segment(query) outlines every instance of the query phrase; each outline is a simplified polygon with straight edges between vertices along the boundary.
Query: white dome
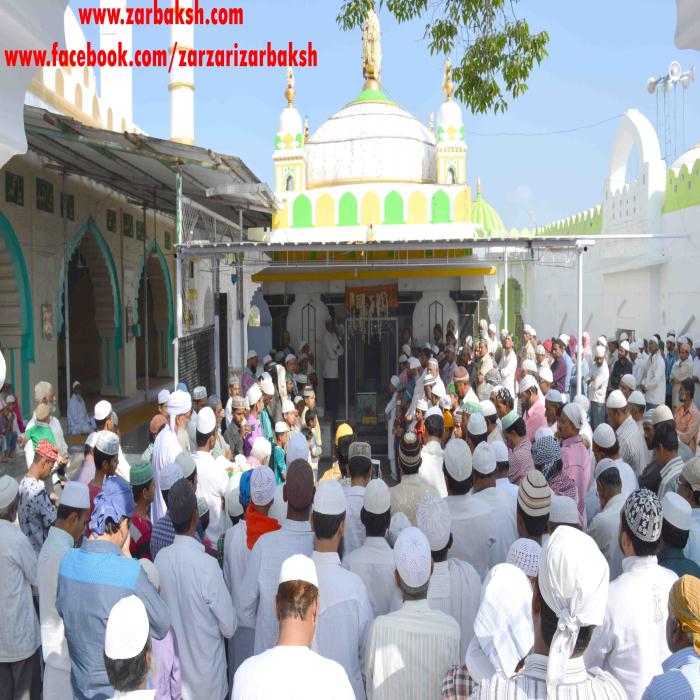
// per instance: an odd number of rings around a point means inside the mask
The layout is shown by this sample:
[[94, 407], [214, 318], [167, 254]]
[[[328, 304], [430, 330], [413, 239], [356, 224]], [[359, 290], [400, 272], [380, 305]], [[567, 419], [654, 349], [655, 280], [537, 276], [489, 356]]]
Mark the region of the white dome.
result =
[[697, 160], [700, 160], [700, 142], [684, 153], [673, 163], [672, 168], [676, 173], [680, 171], [681, 167], [685, 164], [688, 171], [691, 172]]
[[438, 126], [446, 129], [452, 127], [458, 130], [463, 124], [462, 113], [459, 104], [454, 101], [445, 101], [439, 109], [437, 122]]
[[286, 107], [282, 112], [280, 116], [278, 133], [282, 135], [288, 134], [294, 137], [303, 132], [303, 124], [301, 116], [297, 109], [293, 107]]
[[430, 129], [397, 104], [386, 101], [361, 100], [348, 105], [327, 120], [306, 142], [307, 185], [342, 182], [391, 181], [436, 182], [435, 137]]

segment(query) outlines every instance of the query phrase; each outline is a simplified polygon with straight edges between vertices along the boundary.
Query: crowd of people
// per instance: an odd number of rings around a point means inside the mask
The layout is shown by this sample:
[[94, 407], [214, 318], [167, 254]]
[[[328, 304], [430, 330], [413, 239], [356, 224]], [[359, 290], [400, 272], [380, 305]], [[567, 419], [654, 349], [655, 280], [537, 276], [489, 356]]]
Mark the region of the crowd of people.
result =
[[[579, 369], [575, 339], [564, 334], [540, 342], [531, 325], [517, 339], [482, 320], [477, 338], [457, 343], [454, 325], [434, 328], [431, 342], [415, 344], [407, 328], [386, 406], [388, 469], [377, 471], [371, 447], [350, 424], [331, 420], [332, 445], [324, 445], [316, 401], [315, 359], [304, 341], [297, 355], [285, 337], [282, 350], [261, 358], [252, 350], [241, 375], [231, 375], [225, 402], [202, 386], [161, 391], [148, 426], [150, 441], [137, 464], [129, 464], [121, 448], [117, 416], [108, 400], [99, 400], [90, 416], [76, 381], [68, 415], [70, 432], [88, 432], [77, 470], [71, 465], [52, 386], [42, 381], [35, 388], [36, 411], [18, 439], [28, 462], [22, 481], [0, 476], [0, 698], [157, 698], [261, 700], [286, 698], [384, 700], [539, 698], [679, 699], [700, 697], [700, 457], [695, 457], [700, 421], [694, 389], [700, 378], [700, 344], [671, 333], [642, 340], [583, 336]], [[337, 401], [337, 366], [323, 372], [325, 395]], [[336, 362], [342, 348], [330, 323], [324, 341]]]

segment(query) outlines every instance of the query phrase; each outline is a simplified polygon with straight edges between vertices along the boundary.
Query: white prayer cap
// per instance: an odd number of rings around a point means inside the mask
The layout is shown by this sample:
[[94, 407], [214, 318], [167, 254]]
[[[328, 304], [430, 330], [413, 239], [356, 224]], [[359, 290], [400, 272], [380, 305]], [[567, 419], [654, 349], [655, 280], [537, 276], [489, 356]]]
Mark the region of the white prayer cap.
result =
[[551, 536], [543, 548], [540, 558], [538, 577], [538, 587], [543, 600], [556, 616], [559, 622], [549, 649], [547, 673], [548, 696], [555, 697], [557, 685], [565, 678], [567, 663], [573, 652], [580, 627], [601, 624], [604, 619], [608, 595], [609, 568], [605, 558], [592, 538], [575, 528], [559, 526]]
[[193, 400], [201, 400], [207, 398], [207, 391], [205, 387], [200, 385], [194, 388], [192, 392], [192, 396]]
[[472, 465], [473, 469], [483, 475], [488, 475], [494, 472], [496, 468], [496, 460], [494, 451], [492, 445], [486, 442], [481, 442], [476, 447], [472, 456]]
[[692, 524], [692, 509], [688, 501], [677, 493], [669, 491], [663, 496], [662, 505], [663, 519], [673, 526], [684, 531], [689, 531]]
[[400, 379], [397, 375], [393, 375], [390, 379], [390, 384], [396, 389], [400, 383]]
[[605, 346], [601, 345], [597, 345], [594, 351], [594, 354], [596, 358], [601, 358], [605, 357], [606, 351], [606, 350]]
[[538, 575], [539, 561], [542, 547], [536, 542], [528, 538], [519, 538], [512, 543], [507, 554], [506, 563], [515, 566], [528, 577], [533, 578]]
[[482, 318], [479, 322], [479, 327], [481, 328], [485, 328], [488, 326], [488, 322], [487, 320]]
[[524, 393], [529, 390], [533, 388], [537, 388], [538, 384], [534, 376], [528, 374], [520, 381], [519, 388], [520, 393]]
[[545, 398], [548, 401], [555, 403], [563, 403], [563, 399], [562, 395], [558, 390], [554, 389], [550, 389]]
[[544, 355], [546, 354], [546, 350], [543, 345], [539, 344], [536, 346], [535, 353], [537, 355]]
[[659, 423], [674, 420], [673, 415], [670, 408], [664, 404], [662, 404], [653, 409], [653, 414], [652, 418], [653, 422], [653, 425], [657, 425]]
[[523, 328], [523, 331], [526, 333], [533, 334], [533, 329], [531, 325], [529, 324], [525, 324]]
[[608, 423], [600, 423], [593, 432], [592, 437], [594, 443], [604, 449], [609, 449], [614, 445], [617, 439], [614, 429]]
[[497, 414], [496, 409], [494, 403], [489, 399], [480, 401], [481, 413], [484, 417], [489, 417]]
[[173, 484], [177, 481], [185, 477], [184, 476], [181, 467], [176, 463], [171, 463], [164, 466], [161, 470], [159, 479], [161, 491], [169, 491]]
[[427, 342], [423, 345], [423, 350], [425, 350], [432, 351], [432, 347], [431, 343]]
[[6, 397], [5, 401], [6, 405], [13, 404], [16, 402], [16, 397], [12, 394], [8, 394]]
[[324, 515], [339, 515], [345, 512], [347, 508], [346, 498], [342, 488], [338, 481], [329, 479], [321, 482], [317, 488], [313, 502], [313, 512]]
[[549, 426], [543, 426], [538, 428], [535, 434], [535, 440], [538, 440], [542, 438], [547, 436], [554, 437], [554, 434], [552, 430]]
[[521, 364], [521, 372], [537, 372], [537, 366], [535, 361], [530, 359], [524, 359]]
[[216, 418], [212, 409], [208, 406], [201, 409], [197, 415], [196, 431], [204, 435], [212, 434], [216, 427]]
[[389, 529], [387, 533], [387, 539], [391, 547], [393, 548], [398, 537], [404, 529], [411, 527], [411, 524], [404, 512], [398, 511], [391, 518]]
[[465, 481], [472, 475], [472, 456], [468, 446], [464, 440], [455, 438], [447, 443], [444, 452], [444, 466], [449, 475], [457, 482]]
[[180, 452], [175, 459], [175, 463], [180, 467], [184, 478], [189, 478], [196, 471], [196, 464], [191, 453], [187, 452]]
[[634, 404], [640, 406], [645, 406], [646, 402], [645, 398], [641, 391], [637, 390], [633, 390], [628, 398], [628, 404]]
[[4, 509], [10, 506], [14, 501], [18, 494], [19, 487], [17, 481], [8, 475], [0, 476], [0, 509]]
[[260, 383], [260, 387], [263, 393], [269, 396], [274, 395], [274, 384], [270, 378], [263, 378]]
[[404, 344], [401, 349], [402, 351], [406, 356], [408, 358], [410, 357], [412, 353], [411, 348], [409, 344]]
[[389, 488], [383, 480], [379, 478], [370, 480], [365, 489], [363, 499], [363, 508], [368, 512], [372, 514], [379, 515], [385, 514], [389, 510], [391, 505]]
[[273, 359], [271, 355], [269, 354], [268, 354], [264, 356], [263, 361], [263, 366], [267, 366], [269, 363], [273, 362]]
[[256, 350], [252, 349], [248, 351], [247, 356], [247, 360], [249, 360], [253, 358], [257, 358], [258, 356], [258, 354]]
[[160, 590], [160, 578], [159, 573], [154, 563], [148, 559], [142, 558], [137, 560], [138, 561], [145, 573], [150, 583], [156, 590]]
[[169, 389], [161, 389], [158, 394], [157, 401], [158, 405], [162, 405], [167, 403], [171, 395]]
[[114, 660], [123, 660], [135, 658], [142, 652], [149, 638], [150, 628], [146, 609], [142, 601], [136, 595], [130, 595], [119, 600], [111, 609], [106, 625], [104, 651], [107, 657]]
[[258, 384], [253, 384], [248, 390], [246, 394], [246, 398], [248, 402], [251, 407], [255, 405], [262, 397], [262, 393], [261, 389], [256, 385]]
[[563, 412], [572, 423], [576, 429], [580, 429], [583, 423], [582, 416], [582, 412], [581, 408], [578, 404], [572, 403], [568, 403], [563, 408]]
[[75, 481], [68, 481], [63, 488], [60, 499], [59, 504], [73, 508], [82, 509], [90, 509], [90, 501], [89, 490], [87, 484]]
[[426, 419], [432, 416], [438, 416], [442, 418], [443, 418], [443, 414], [441, 409], [437, 406], [431, 406], [427, 411], [425, 415]]
[[285, 357], [285, 365], [292, 361], [296, 360], [296, 356], [294, 354], [290, 353]]
[[228, 382], [228, 386], [230, 387], [235, 385], [240, 384], [240, 379], [238, 375], [236, 374], [231, 374], [229, 377]]
[[590, 402], [588, 398], [582, 394], [578, 394], [574, 399], [573, 403], [577, 404], [581, 407], [583, 414], [582, 418], [585, 423], [587, 420], [587, 414], [590, 407]]
[[280, 434], [284, 433], [289, 432], [289, 427], [285, 421], [277, 421], [274, 426], [274, 431], [276, 434]]
[[668, 343], [675, 343], [676, 341], [675, 335], [671, 333], [669, 333], [666, 338], [665, 342]]
[[418, 507], [416, 515], [417, 525], [425, 535], [429, 543], [431, 551], [437, 552], [443, 550], [448, 544], [451, 532], [451, 523], [450, 512], [445, 500], [438, 495], [428, 495], [423, 497]]
[[225, 499], [225, 503], [227, 512], [231, 517], [241, 517], [244, 512], [239, 496], [240, 492], [238, 488], [235, 488], [227, 492]]
[[570, 340], [570, 336], [564, 333], [560, 334], [559, 339], [560, 340], [565, 344], [563, 345], [568, 345]]
[[253, 444], [251, 449], [250, 456], [255, 458], [262, 462], [271, 456], [272, 448], [270, 441], [266, 438], [258, 435], [253, 441]]
[[186, 414], [192, 409], [192, 400], [190, 394], [181, 390], [172, 391], [167, 403], [167, 408], [168, 414], [172, 417]]
[[580, 521], [577, 503], [571, 497], [561, 495], [553, 494], [549, 519], [550, 523], [555, 523], [559, 525], [579, 525]]
[[629, 352], [630, 348], [630, 344], [629, 343], [626, 339], [621, 341], [619, 345], [620, 348]]
[[96, 421], [102, 421], [106, 419], [110, 416], [112, 412], [112, 408], [111, 403], [105, 400], [101, 400], [95, 405], [94, 410], [94, 417]]
[[97, 431], [93, 431], [88, 435], [86, 439], [85, 444], [86, 445], [93, 449], [94, 449], [96, 443], [97, 437]]
[[627, 341], [629, 337], [627, 333], [623, 331], [620, 335], [619, 337], [620, 341]]
[[282, 564], [280, 571], [279, 584], [285, 583], [291, 581], [303, 581], [312, 584], [318, 588], [318, 580], [315, 565], [312, 559], [302, 554], [295, 554], [285, 560]]
[[597, 338], [596, 344], [597, 342], [597, 345], [607, 346], [607, 341], [608, 343], [606, 336], [602, 335]]
[[700, 337], [699, 337], [694, 341], [693, 346], [696, 349], [700, 349]]
[[428, 408], [427, 401], [424, 399], [419, 399], [416, 403], [416, 409], [425, 412], [427, 412]]
[[430, 348], [431, 352], [436, 355], [439, 353], [439, 347], [435, 344], [434, 344], [430, 346]]
[[286, 465], [288, 466], [297, 459], [301, 459], [308, 462], [310, 459], [310, 450], [306, 439], [301, 432], [294, 432], [290, 437], [286, 451]]
[[447, 395], [445, 390], [444, 385], [436, 383], [432, 389], [432, 395], [438, 398], [442, 398]]
[[410, 357], [409, 358], [409, 369], [420, 369], [421, 365], [420, 361], [416, 358], [412, 356]]
[[504, 462], [508, 462], [508, 448], [502, 440], [496, 440], [491, 444], [495, 457], [497, 463]]
[[554, 383], [553, 382], [553, 375], [551, 369], [548, 367], [544, 367], [539, 370], [538, 375], [540, 380], [544, 381], [550, 384]]
[[636, 390], [637, 384], [635, 377], [631, 374], [624, 374], [620, 380], [620, 384], [624, 384], [628, 388], [633, 391]]
[[405, 585], [411, 588], [419, 588], [426, 584], [430, 578], [432, 567], [430, 544], [421, 530], [416, 527], [408, 527], [400, 533], [394, 545], [394, 557], [396, 569]]
[[630, 342], [630, 347], [629, 349], [630, 353], [635, 353], [636, 355], [639, 351], [639, 344], [635, 341], [631, 343]]
[[72, 384], [72, 388], [75, 389], [76, 386], [80, 386], [81, 385], [80, 381], [76, 379]]
[[98, 450], [104, 454], [111, 456], [117, 455], [119, 451], [119, 439], [117, 435], [110, 431], [102, 430], [97, 433], [95, 444], [95, 449]]
[[487, 427], [485, 417], [480, 413], [474, 413], [470, 415], [467, 427], [468, 433], [476, 436], [485, 434], [487, 431]]
[[253, 469], [250, 478], [250, 487], [251, 499], [254, 504], [260, 506], [265, 506], [272, 502], [274, 498], [276, 486], [275, 476], [273, 470], [267, 466], [258, 466]]
[[400, 354], [398, 359], [399, 365], [408, 361], [408, 358], [404, 353]]
[[288, 399], [285, 399], [282, 404], [282, 413], [285, 414], [289, 412], [296, 410], [292, 401]]
[[430, 374], [428, 374], [428, 375], [424, 377], [423, 383], [424, 387], [429, 386], [434, 386], [436, 382], [436, 378]]
[[618, 389], [611, 392], [608, 396], [606, 403], [607, 408], [617, 409], [621, 409], [627, 407], [627, 400], [622, 392]]
[[452, 406], [452, 402], [450, 396], [445, 395], [440, 398], [439, 403], [439, 407], [444, 410], [451, 410]]
[[594, 479], [597, 480], [603, 472], [609, 469], [615, 469], [619, 472], [619, 467], [615, 460], [608, 458], [602, 458], [596, 465], [594, 471]]

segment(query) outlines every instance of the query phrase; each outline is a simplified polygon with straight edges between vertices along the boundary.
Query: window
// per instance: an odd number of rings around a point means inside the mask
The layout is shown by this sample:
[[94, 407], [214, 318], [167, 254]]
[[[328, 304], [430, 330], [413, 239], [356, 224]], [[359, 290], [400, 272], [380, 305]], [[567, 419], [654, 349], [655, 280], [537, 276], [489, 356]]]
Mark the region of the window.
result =
[[456, 175], [455, 170], [453, 166], [450, 166], [447, 171], [447, 183], [448, 185], [452, 185], [456, 184]]
[[285, 190], [288, 191], [293, 191], [294, 189], [294, 179], [292, 175], [288, 175], [285, 182]]

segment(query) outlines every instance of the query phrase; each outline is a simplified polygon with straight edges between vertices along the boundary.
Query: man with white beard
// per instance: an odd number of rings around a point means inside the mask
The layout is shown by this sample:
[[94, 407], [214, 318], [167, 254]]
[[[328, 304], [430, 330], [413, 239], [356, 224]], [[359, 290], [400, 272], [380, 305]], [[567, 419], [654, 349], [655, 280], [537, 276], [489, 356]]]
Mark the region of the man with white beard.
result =
[[160, 472], [166, 466], [174, 462], [176, 457], [183, 451], [190, 452], [188, 426], [192, 408], [192, 401], [189, 393], [177, 390], [170, 395], [168, 402], [168, 408], [169, 424], [164, 427], [158, 435], [154, 443], [152, 458], [153, 478], [155, 485], [155, 497], [152, 505], [151, 520], [155, 523], [165, 514], [167, 509], [161, 493], [160, 484]]
[[[52, 384], [46, 381], [39, 381], [35, 386], [35, 400], [36, 404], [44, 403], [49, 406], [50, 413], [49, 426], [55, 438], [59, 455], [64, 456], [68, 454], [68, 449], [60, 422], [55, 416], [57, 405], [55, 390]], [[28, 469], [34, 459], [34, 448], [31, 440], [27, 440], [24, 448], [27, 467]], [[26, 425], [25, 432], [36, 423], [36, 418], [34, 414], [31, 419]]]

